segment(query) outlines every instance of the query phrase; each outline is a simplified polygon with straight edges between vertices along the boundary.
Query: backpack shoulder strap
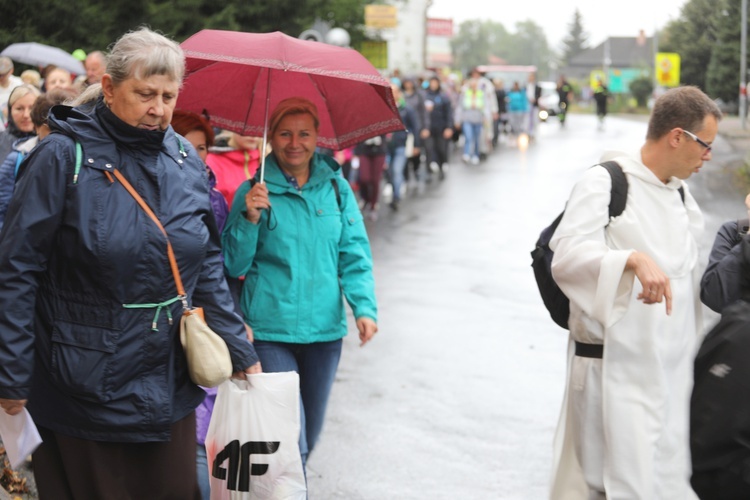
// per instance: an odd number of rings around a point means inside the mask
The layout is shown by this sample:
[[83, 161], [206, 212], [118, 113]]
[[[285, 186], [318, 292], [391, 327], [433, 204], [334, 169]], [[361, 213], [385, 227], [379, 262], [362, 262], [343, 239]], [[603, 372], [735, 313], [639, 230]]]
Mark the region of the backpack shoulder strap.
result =
[[611, 195], [609, 207], [609, 214], [610, 218], [620, 216], [626, 207], [628, 190], [628, 181], [620, 165], [614, 161], [608, 161], [601, 164], [608, 172], [612, 180]]
[[335, 177], [331, 179], [332, 186], [335, 193], [337, 204], [340, 210], [341, 210], [341, 200], [340, 189], [337, 181]]
[[750, 228], [750, 219], [746, 218], [744, 219], [739, 219], [736, 221], [737, 225], [737, 232], [740, 237], [740, 238], [748, 234], [748, 232]]
[[19, 151], [17, 151], [17, 153], [14, 171], [14, 178], [18, 178], [18, 174], [19, 168], [24, 158], [24, 156], [23, 152]]

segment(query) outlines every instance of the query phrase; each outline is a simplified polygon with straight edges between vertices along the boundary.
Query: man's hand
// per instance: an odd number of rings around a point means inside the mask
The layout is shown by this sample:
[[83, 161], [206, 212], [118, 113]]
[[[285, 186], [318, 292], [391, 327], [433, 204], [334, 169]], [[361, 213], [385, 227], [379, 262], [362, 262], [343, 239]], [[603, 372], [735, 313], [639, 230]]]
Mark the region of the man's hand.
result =
[[633, 252], [629, 257], [626, 263], [626, 269], [635, 271], [636, 276], [643, 286], [643, 290], [639, 294], [637, 298], [647, 304], [661, 303], [663, 298], [666, 302], [666, 309], [667, 315], [670, 315], [672, 310], [672, 293], [669, 279], [658, 266], [651, 257], [642, 252]]

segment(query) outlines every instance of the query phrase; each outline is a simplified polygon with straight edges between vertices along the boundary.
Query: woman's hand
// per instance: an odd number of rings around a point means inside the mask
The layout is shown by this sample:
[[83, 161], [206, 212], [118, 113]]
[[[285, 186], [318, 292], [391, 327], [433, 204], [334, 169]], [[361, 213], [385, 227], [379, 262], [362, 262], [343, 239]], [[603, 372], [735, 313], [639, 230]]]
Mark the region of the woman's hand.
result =
[[260, 219], [262, 210], [270, 208], [270, 204], [267, 186], [263, 183], [256, 183], [245, 196], [245, 201], [247, 214], [246, 219], [256, 225]]
[[626, 264], [626, 269], [633, 270], [643, 286], [643, 290], [639, 294], [637, 298], [647, 304], [661, 303], [664, 298], [666, 302], [666, 309], [667, 315], [671, 315], [672, 305], [672, 293], [669, 279], [658, 266], [651, 257], [642, 252], [633, 252], [629, 257]]
[[750, 218], [750, 195], [749, 193], [745, 199], [745, 203], [747, 210], [748, 214], [748, 218]]
[[369, 342], [378, 330], [376, 323], [371, 318], [365, 317], [361, 317], [356, 320], [356, 324], [359, 331], [359, 335], [361, 342], [360, 347], [364, 346], [368, 342]]
[[262, 367], [260, 361], [259, 361], [247, 368], [243, 371], [238, 371], [233, 373], [231, 377], [232, 379], [246, 380], [246, 374], [257, 374], [262, 373]]
[[0, 398], [0, 407], [9, 415], [15, 415], [21, 412], [26, 404], [27, 400], [16, 400], [4, 399]]
[[258, 362], [251, 366], [245, 369], [244, 373], [249, 374], [257, 374], [262, 373], [262, 368], [261, 363], [259, 360]]
[[[260, 361], [255, 364], [247, 368], [243, 371], [235, 372], [232, 376], [232, 378], [241, 379], [245, 379], [245, 374], [251, 374], [262, 373], [262, 367]], [[254, 339], [253, 331], [251, 327], [246, 322], [245, 325], [246, 335], [249, 342], [252, 343]]]

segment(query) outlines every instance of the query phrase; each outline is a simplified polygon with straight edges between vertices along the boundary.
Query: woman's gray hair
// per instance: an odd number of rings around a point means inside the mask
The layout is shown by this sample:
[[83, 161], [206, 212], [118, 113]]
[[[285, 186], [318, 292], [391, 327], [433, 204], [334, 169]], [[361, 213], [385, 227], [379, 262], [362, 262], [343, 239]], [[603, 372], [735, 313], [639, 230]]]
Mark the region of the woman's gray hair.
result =
[[185, 70], [185, 59], [184, 54], [179, 44], [145, 27], [126, 33], [112, 45], [107, 60], [107, 72], [112, 78], [113, 84], [118, 85], [129, 78], [144, 79], [154, 75], [164, 75], [181, 84]]

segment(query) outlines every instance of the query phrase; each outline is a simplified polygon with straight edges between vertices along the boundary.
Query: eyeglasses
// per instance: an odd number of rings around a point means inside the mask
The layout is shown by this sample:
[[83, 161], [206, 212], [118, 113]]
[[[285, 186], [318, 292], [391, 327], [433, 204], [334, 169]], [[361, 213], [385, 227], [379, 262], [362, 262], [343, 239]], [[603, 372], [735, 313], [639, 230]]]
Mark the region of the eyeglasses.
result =
[[682, 132], [698, 143], [700, 145], [706, 149], [705, 153], [710, 153], [712, 149], [712, 145], [710, 145], [704, 141], [702, 140], [693, 133], [689, 131], [682, 129]]

